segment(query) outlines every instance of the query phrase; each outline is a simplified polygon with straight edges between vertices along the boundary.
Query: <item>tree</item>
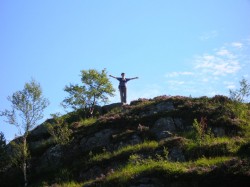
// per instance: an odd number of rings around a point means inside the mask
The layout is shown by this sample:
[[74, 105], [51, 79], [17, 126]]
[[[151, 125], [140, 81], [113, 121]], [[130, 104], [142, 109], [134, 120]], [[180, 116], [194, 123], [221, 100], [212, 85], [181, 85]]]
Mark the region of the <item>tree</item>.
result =
[[42, 96], [42, 91], [39, 83], [32, 79], [29, 83], [25, 83], [23, 90], [15, 92], [13, 95], [7, 98], [11, 103], [11, 110], [6, 110], [1, 112], [1, 116], [5, 116], [7, 118], [6, 122], [10, 124], [14, 125], [19, 129], [19, 133], [22, 135], [21, 140], [23, 140], [19, 143], [19, 147], [21, 147], [21, 153], [18, 155], [22, 155], [21, 166], [23, 172], [24, 182], [25, 186], [27, 186], [27, 165], [28, 151], [27, 138], [29, 131], [36, 126], [38, 121], [43, 118], [43, 110], [47, 107], [49, 103], [47, 99]]
[[236, 90], [229, 90], [230, 96], [231, 100], [232, 98], [233, 103], [228, 105], [232, 110], [237, 118], [241, 119], [243, 121], [248, 122], [249, 120], [248, 105], [247, 107], [246, 103], [243, 103], [245, 100], [250, 94], [250, 85], [244, 77], [240, 82], [240, 89]]
[[91, 70], [82, 70], [81, 73], [81, 80], [83, 84], [84, 85], [78, 86], [80, 85], [74, 85], [70, 84], [70, 86], [66, 86], [64, 90], [65, 91], [69, 93], [69, 97], [65, 98], [63, 101], [63, 106], [67, 107], [69, 106], [73, 108], [74, 109], [83, 109], [91, 115], [89, 116], [93, 116], [94, 108], [97, 104], [104, 103], [104, 104], [108, 102], [108, 96], [114, 96], [114, 94], [113, 94], [115, 90], [112, 85], [108, 78], [107, 74], [106, 69], [105, 69], [100, 72], [94, 69], [89, 69]]
[[250, 83], [249, 85], [247, 81], [244, 77], [240, 82], [240, 86], [241, 86], [239, 90], [231, 90], [231, 89], [229, 90], [230, 96], [230, 97], [233, 101], [242, 102], [243, 102], [245, 98], [247, 98], [250, 94]]
[[3, 132], [0, 132], [0, 155], [2, 153], [6, 146], [6, 140], [4, 136]]
[[6, 164], [6, 140], [3, 133], [4, 132], [0, 132], [0, 172], [5, 168], [3, 168]]

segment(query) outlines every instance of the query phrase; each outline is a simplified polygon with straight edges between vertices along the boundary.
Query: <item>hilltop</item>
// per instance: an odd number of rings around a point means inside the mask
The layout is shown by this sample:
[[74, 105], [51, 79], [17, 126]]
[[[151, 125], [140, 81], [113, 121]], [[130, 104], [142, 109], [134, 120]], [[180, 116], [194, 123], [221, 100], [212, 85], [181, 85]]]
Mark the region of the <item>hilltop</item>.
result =
[[[79, 110], [54, 119], [49, 119], [31, 131], [28, 137], [28, 143], [30, 151], [29, 171], [28, 172], [29, 186], [129, 186], [138, 187], [169, 186], [173, 187], [198, 186], [250, 186], [250, 123], [249, 119], [250, 109], [250, 104], [237, 103], [224, 96], [204, 97], [196, 98], [177, 96], [161, 96], [151, 99], [139, 99], [123, 106], [118, 103], [96, 108], [95, 116], [91, 118], [85, 118], [83, 112]], [[22, 186], [22, 174], [20, 169], [14, 167], [11, 163], [7, 163], [5, 169], [0, 172], [1, 186]], [[10, 142], [8, 146], [9, 154], [13, 154], [13, 148]], [[18, 139], [12, 141], [18, 142]]]

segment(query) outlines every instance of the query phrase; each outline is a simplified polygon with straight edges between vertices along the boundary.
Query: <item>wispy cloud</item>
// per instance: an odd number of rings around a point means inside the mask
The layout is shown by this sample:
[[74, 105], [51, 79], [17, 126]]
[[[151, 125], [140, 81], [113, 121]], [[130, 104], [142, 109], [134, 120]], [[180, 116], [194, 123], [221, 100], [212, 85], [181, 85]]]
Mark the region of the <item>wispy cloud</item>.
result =
[[[174, 93], [183, 93], [187, 95], [204, 95], [211, 96], [217, 94], [228, 94], [228, 90], [236, 88], [240, 79], [249, 75], [250, 61], [250, 57], [249, 53], [250, 45], [247, 40], [244, 41], [227, 43], [209, 52], [202, 54], [195, 55], [191, 60], [191, 64], [190, 68], [183, 71], [177, 72], [169, 72], [164, 75], [167, 79], [166, 83], [169, 89]], [[209, 38], [210, 37], [205, 37], [202, 39]]]
[[234, 47], [238, 48], [242, 48], [243, 47], [243, 43], [239, 42], [233, 42], [231, 45]]
[[201, 41], [206, 41], [210, 39], [215, 38], [218, 36], [218, 31], [214, 30], [213, 31], [205, 32], [200, 35], [199, 38]]
[[228, 74], [232, 74], [238, 72], [241, 68], [241, 66], [237, 59], [232, 59], [230, 54], [228, 54], [224, 51], [220, 51], [219, 54], [209, 55], [206, 54], [198, 56], [195, 59], [195, 64], [196, 64], [194, 68], [204, 73], [207, 73], [213, 75], [219, 76], [223, 76]]
[[177, 85], [181, 85], [185, 84], [185, 81], [184, 81], [170, 80], [166, 82], [170, 83], [169, 84], [176, 86]]
[[178, 77], [184, 75], [189, 76], [191, 76], [195, 73], [192, 72], [187, 71], [183, 72], [172, 72], [165, 74], [165, 77]]
[[233, 82], [228, 81], [224, 81], [223, 84], [227, 87], [225, 88], [231, 89], [235, 89], [236, 87], [235, 83]]

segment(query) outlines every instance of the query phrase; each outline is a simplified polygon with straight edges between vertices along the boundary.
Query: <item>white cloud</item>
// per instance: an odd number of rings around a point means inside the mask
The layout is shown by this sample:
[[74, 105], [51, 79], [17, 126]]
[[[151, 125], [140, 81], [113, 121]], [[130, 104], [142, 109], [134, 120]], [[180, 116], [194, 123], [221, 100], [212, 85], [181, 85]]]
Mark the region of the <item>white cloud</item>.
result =
[[216, 30], [212, 30], [214, 31], [205, 32], [198, 38], [202, 41], [206, 41], [210, 39], [214, 38], [218, 36], [218, 32]]
[[238, 48], [242, 48], [243, 46], [243, 44], [239, 42], [233, 42], [231, 45], [234, 47]]
[[227, 56], [232, 54], [227, 50], [225, 49], [222, 49], [218, 51], [217, 52], [216, 54], [220, 56]]
[[[192, 65], [187, 69], [183, 71], [177, 72], [170, 72], [164, 75], [170, 80], [166, 81], [168, 90], [173, 94], [182, 94], [196, 96], [200, 96], [204, 95], [211, 96], [218, 94], [227, 95], [229, 89], [233, 89], [237, 88], [237, 80], [244, 75], [250, 77], [249, 71], [250, 65], [250, 59], [249, 50], [250, 48], [246, 40], [243, 42], [234, 42], [226, 43], [223, 45], [207, 53], [196, 55], [192, 60]], [[250, 43], [250, 37], [249, 40]]]
[[171, 85], [182, 85], [186, 83], [184, 81], [170, 80], [168, 81], [167, 82]]
[[220, 76], [221, 75], [223, 76], [228, 74], [232, 74], [238, 72], [241, 68], [241, 66], [237, 59], [235, 55], [231, 53], [228, 49], [222, 48], [214, 52], [216, 53], [212, 55], [205, 54], [198, 56], [195, 57], [195, 66], [194, 68], [204, 73], [208, 73], [212, 75]]
[[191, 72], [185, 71], [187, 72], [174, 72], [168, 73], [164, 76], [167, 77], [176, 77], [184, 75], [185, 76], [190, 76], [194, 74], [195, 73]]
[[234, 82], [224, 81], [223, 83], [226, 87], [228, 89], [235, 89], [236, 87]]

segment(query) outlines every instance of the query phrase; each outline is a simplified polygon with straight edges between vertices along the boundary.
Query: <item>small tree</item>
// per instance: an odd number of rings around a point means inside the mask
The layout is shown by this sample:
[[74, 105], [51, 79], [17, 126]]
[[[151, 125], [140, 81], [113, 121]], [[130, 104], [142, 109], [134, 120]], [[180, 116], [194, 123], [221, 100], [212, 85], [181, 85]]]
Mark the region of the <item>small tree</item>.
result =
[[114, 91], [115, 91], [111, 83], [108, 78], [107, 74], [106, 69], [105, 69], [100, 72], [94, 69], [89, 69], [91, 70], [82, 70], [81, 73], [81, 80], [83, 84], [84, 85], [78, 86], [80, 85], [74, 85], [70, 84], [70, 86], [66, 86], [64, 90], [65, 91], [69, 93], [69, 97], [65, 98], [62, 103], [64, 107], [70, 106], [74, 109], [83, 109], [91, 115], [89, 116], [93, 116], [94, 108], [97, 104], [103, 103], [107, 103], [108, 101], [108, 96], [114, 96]]
[[250, 83], [249, 85], [247, 81], [244, 77], [240, 82], [240, 89], [238, 90], [232, 90], [230, 89], [229, 91], [230, 97], [233, 101], [242, 102], [243, 102], [245, 98], [247, 98], [250, 94]]
[[245, 99], [249, 97], [250, 93], [250, 85], [244, 77], [240, 82], [240, 89], [236, 90], [229, 90], [230, 98], [232, 99], [233, 103], [228, 105], [232, 110], [236, 116], [238, 118], [246, 122], [250, 121], [249, 120], [249, 115], [248, 106], [244, 103]]
[[[23, 90], [15, 92], [13, 95], [6, 98], [11, 102], [12, 106], [11, 110], [6, 110], [1, 112], [1, 116], [5, 116], [7, 118], [6, 122], [10, 124], [15, 125], [18, 129], [20, 134], [24, 136], [21, 137], [22, 142], [16, 142], [19, 143], [18, 150], [22, 152], [13, 155], [20, 155], [22, 168], [23, 173], [24, 177], [24, 183], [27, 187], [27, 166], [28, 152], [27, 137], [31, 129], [36, 126], [38, 121], [43, 118], [43, 110], [47, 107], [49, 103], [47, 99], [43, 98], [41, 89], [40, 85], [36, 81], [32, 79], [30, 83], [26, 83]], [[20, 160], [19, 158], [14, 160]]]
[[55, 121], [55, 124], [47, 123], [47, 125], [46, 126], [49, 133], [53, 138], [55, 142], [56, 143], [60, 145], [66, 145], [70, 143], [72, 139], [71, 140], [71, 136], [73, 132], [69, 127], [67, 123], [65, 121], [63, 115], [61, 118], [59, 113], [55, 114], [51, 114], [51, 115]]

